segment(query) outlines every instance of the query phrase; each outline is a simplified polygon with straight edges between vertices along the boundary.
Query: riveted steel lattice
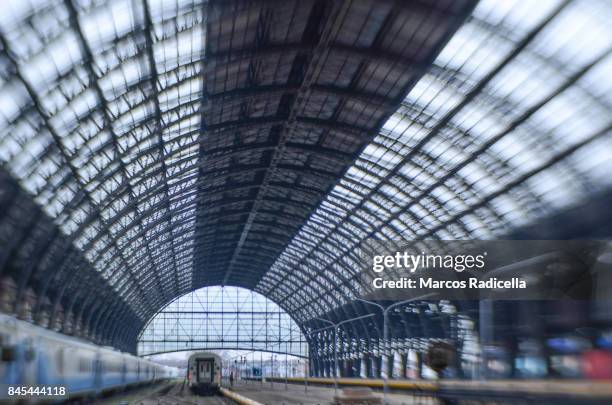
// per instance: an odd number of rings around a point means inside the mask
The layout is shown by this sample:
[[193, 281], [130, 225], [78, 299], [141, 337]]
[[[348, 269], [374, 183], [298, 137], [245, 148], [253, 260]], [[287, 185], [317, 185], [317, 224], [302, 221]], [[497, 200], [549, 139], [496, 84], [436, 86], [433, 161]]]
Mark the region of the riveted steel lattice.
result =
[[[582, 202], [608, 196], [589, 217], [580, 212], [585, 236], [608, 215], [612, 146], [610, 142], [610, 3], [596, 0], [543, 1], [482, 1], [300, 0], [274, 1], [55, 0], [3, 2], [0, 15], [0, 266], [4, 309], [48, 326], [132, 351], [145, 322], [176, 297], [205, 286], [230, 285], [252, 289], [274, 301], [301, 325], [317, 326], [312, 317], [331, 314], [339, 320], [365, 311], [351, 302], [359, 288], [354, 264], [366, 239], [388, 240], [494, 238], [521, 232]], [[575, 223], [563, 236], [574, 237]]]

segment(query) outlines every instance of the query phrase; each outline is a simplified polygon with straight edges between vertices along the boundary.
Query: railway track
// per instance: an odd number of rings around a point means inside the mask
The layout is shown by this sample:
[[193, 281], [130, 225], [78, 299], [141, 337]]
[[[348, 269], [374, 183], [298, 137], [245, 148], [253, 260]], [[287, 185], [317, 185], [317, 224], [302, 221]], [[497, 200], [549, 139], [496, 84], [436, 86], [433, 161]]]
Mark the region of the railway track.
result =
[[194, 395], [187, 387], [185, 383], [177, 383], [148, 396], [133, 402], [134, 405], [233, 405], [237, 404], [233, 401], [220, 395], [202, 396]]

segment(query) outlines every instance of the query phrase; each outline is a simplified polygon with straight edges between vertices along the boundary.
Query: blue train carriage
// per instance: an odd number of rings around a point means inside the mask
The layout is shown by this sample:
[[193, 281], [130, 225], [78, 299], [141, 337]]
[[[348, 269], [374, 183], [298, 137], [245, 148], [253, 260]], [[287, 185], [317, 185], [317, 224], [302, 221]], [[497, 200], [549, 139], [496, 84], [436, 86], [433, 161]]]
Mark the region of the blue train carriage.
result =
[[30, 357], [33, 357], [33, 342], [27, 342], [22, 339], [19, 326], [20, 322], [11, 317], [0, 314], [0, 384], [14, 385], [31, 382], [33, 380], [35, 372], [35, 366], [31, 364]]
[[178, 375], [178, 369], [161, 365], [129, 354], [116, 351], [110, 348], [102, 348], [77, 338], [70, 337], [15, 319], [14, 317], [0, 314], [0, 383], [9, 386], [32, 386], [65, 387], [69, 397], [84, 397], [96, 395], [104, 391], [119, 390], [132, 385], [149, 383]]
[[113, 351], [112, 349], [104, 347], [99, 350], [98, 355], [98, 360], [96, 363], [97, 368], [96, 373], [99, 379], [97, 386], [98, 391], [103, 391], [124, 385], [124, 365], [122, 353]]
[[188, 360], [187, 377], [189, 387], [194, 393], [203, 394], [212, 394], [218, 391], [221, 384], [222, 362], [221, 357], [213, 353], [205, 352], [198, 352], [191, 355]]
[[[30, 329], [23, 327], [24, 340], [31, 338], [36, 339], [34, 361], [36, 371], [34, 384], [54, 387], [61, 386], [66, 387], [66, 391], [73, 395], [86, 395], [95, 393], [96, 384], [95, 365], [98, 356], [96, 347], [74, 338], [70, 338], [29, 324]], [[23, 385], [31, 385], [27, 383]]]

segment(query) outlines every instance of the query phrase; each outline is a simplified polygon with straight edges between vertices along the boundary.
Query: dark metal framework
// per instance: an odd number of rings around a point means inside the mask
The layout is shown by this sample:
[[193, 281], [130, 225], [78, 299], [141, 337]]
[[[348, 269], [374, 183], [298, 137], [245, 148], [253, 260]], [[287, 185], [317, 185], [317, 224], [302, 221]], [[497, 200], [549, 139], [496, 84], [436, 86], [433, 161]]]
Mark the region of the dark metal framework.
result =
[[[306, 329], [325, 326], [312, 318], [323, 315], [337, 320], [364, 313], [367, 308], [350, 302], [359, 291], [355, 262], [367, 239], [392, 240], [483, 238], [504, 235], [580, 202], [610, 186], [610, 45], [607, 19], [612, 13], [606, 1], [504, 2], [447, 1], [335, 0], [242, 1], [64, 0], [33, 4], [14, 0], [4, 5], [0, 16], [0, 212], [2, 299], [4, 308], [54, 328], [132, 351], [147, 320], [174, 298], [204, 286], [231, 285], [253, 289], [277, 303]], [[353, 350], [370, 351], [369, 337], [379, 339], [379, 321], [347, 326], [345, 344]], [[328, 334], [309, 335], [312, 350], [330, 351]]]
[[[352, 299], [366, 293], [359, 278], [361, 253], [367, 253], [369, 239], [391, 243], [404, 240], [484, 239], [510, 237], [574, 238], [590, 235], [573, 224], [579, 221], [590, 222], [591, 231], [598, 228], [584, 209], [600, 207], [591, 215], [609, 222], [605, 207], [610, 197], [596, 195], [610, 188], [611, 142], [610, 96], [601, 91], [609, 86], [602, 72], [611, 72], [612, 60], [609, 32], [600, 16], [611, 14], [610, 5], [577, 1], [537, 6], [526, 2], [500, 11], [497, 4], [483, 2], [452, 39], [382, 129], [308, 219], [255, 289], [279, 303], [312, 331], [327, 325], [315, 318], [319, 316], [336, 322], [378, 310]], [[448, 304], [445, 312], [435, 303], [420, 302], [401, 307], [393, 313], [391, 341], [383, 342], [381, 318], [347, 324], [339, 332], [338, 346], [340, 375], [377, 377], [390, 372], [393, 357], [405, 366], [409, 352], [423, 353], [431, 340], [451, 339], [461, 348], [463, 339], [473, 340], [472, 320], [479, 310], [471, 303]], [[333, 330], [328, 330], [309, 335], [313, 362], [313, 374], [333, 376]], [[572, 206], [600, 198], [599, 203], [586, 205], [571, 217], [558, 216], [552, 221], [540, 221]], [[564, 34], [572, 28], [577, 31], [570, 41]]]
[[473, 1], [462, 1], [455, 4], [416, 2], [289, 1], [285, 2], [217, 2], [209, 7], [204, 85], [203, 128], [206, 134], [200, 145], [196, 233], [197, 253], [194, 259], [195, 267], [207, 270], [195, 275], [197, 285], [227, 284], [253, 288], [274, 262], [285, 246], [362, 149], [396, 108], [452, 33], [463, 21]]
[[[599, 17], [611, 12], [607, 4], [589, 4], [578, 1], [545, 6], [519, 5], [503, 10], [486, 2], [478, 6], [470, 19], [455, 35], [395, 113], [317, 208], [259, 283], [256, 290], [285, 306], [298, 320], [305, 321], [347, 303], [361, 292], [358, 273], [360, 253], [368, 239], [387, 241], [434, 239], [486, 239], [503, 236], [589, 198], [610, 186], [610, 179], [604, 173], [610, 169], [610, 97], [602, 92], [603, 72], [610, 72], [610, 42], [595, 40], [608, 32]], [[584, 47], [561, 34], [576, 25], [584, 41], [597, 41]]]

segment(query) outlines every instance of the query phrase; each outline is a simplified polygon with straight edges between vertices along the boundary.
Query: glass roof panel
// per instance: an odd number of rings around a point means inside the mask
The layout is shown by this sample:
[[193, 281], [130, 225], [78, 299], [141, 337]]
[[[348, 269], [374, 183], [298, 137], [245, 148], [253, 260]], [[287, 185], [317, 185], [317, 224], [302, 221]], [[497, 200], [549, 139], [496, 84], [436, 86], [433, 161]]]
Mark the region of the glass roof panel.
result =
[[[577, 204], [597, 190], [604, 190], [611, 182], [601, 174], [612, 169], [611, 126], [609, 95], [611, 82], [600, 75], [605, 71], [609, 74], [612, 31], [608, 22], [612, 14], [610, 3], [603, 1], [533, 1], [508, 2], [481, 1], [469, 19], [441, 52], [430, 69], [406, 97], [401, 107], [384, 125], [380, 135], [370, 143], [323, 203], [322, 207], [338, 194], [355, 202], [348, 215], [338, 213], [336, 221], [328, 218], [334, 212], [323, 214], [321, 208], [314, 212], [305, 226], [322, 220], [334, 223], [334, 228], [310, 238], [308, 247], [293, 258], [292, 266], [300, 267], [309, 257], [327, 249], [330, 236], [346, 230], [352, 239], [333, 252], [335, 257], [344, 255], [362, 245], [367, 238], [386, 238], [393, 226], [407, 241], [416, 238], [490, 238], [503, 235], [560, 210]], [[287, 285], [281, 290], [266, 283], [264, 277], [259, 290], [282, 298], [297, 293], [304, 284]], [[374, 163], [387, 169], [380, 180], [369, 180], [360, 169]], [[359, 181], [369, 189], [363, 197], [351, 196], [349, 180]], [[394, 145], [383, 138], [391, 138], [408, 146], [397, 160], [392, 158]], [[380, 201], [379, 196], [387, 196], [385, 206], [394, 214], [382, 216], [373, 201]], [[292, 271], [283, 264], [285, 254], [293, 249], [290, 244], [273, 267], [277, 272]], [[331, 273], [338, 263], [329, 261], [317, 264], [319, 274]], [[306, 237], [303, 230], [293, 238], [293, 244], [300, 243]], [[366, 221], [363, 212], [369, 212], [380, 221]], [[595, 162], [587, 156], [587, 151], [595, 154]], [[295, 316], [307, 318], [307, 311]]]

